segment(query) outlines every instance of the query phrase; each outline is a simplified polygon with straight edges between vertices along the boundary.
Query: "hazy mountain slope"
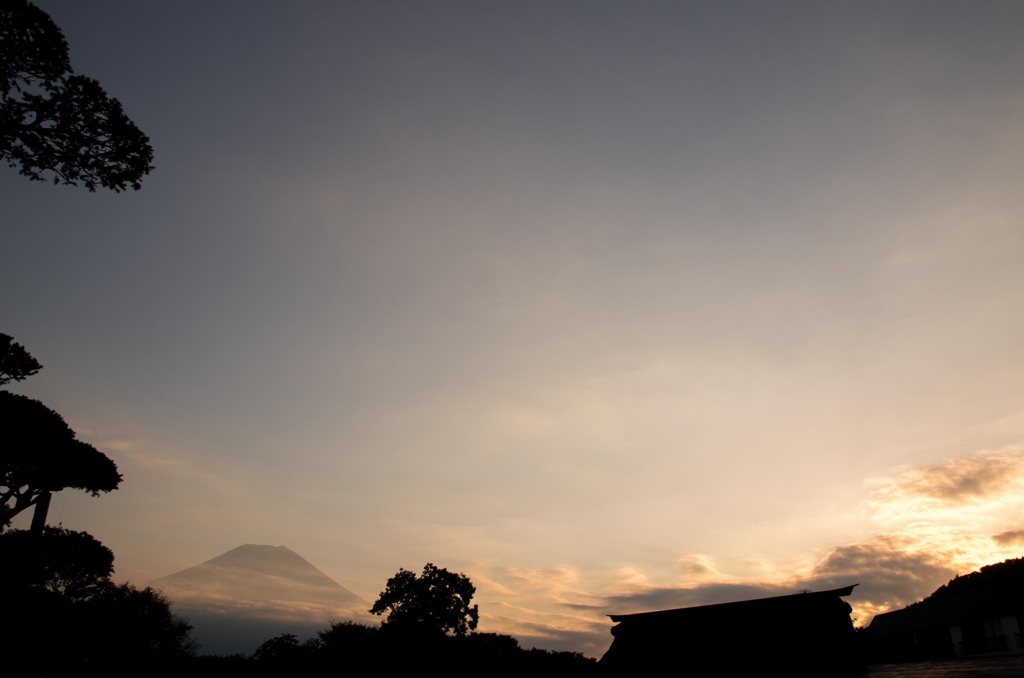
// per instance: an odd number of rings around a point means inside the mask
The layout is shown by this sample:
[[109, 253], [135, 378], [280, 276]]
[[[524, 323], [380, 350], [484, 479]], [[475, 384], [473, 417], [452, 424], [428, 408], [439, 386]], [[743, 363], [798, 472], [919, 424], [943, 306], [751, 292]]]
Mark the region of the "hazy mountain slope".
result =
[[280, 633], [293, 633], [305, 638], [336, 620], [377, 621], [367, 614], [370, 603], [343, 587], [296, 553], [285, 547], [247, 544], [236, 548], [203, 563], [153, 581], [151, 585], [163, 591], [174, 604], [174, 610], [193, 624], [204, 653], [251, 652], [260, 642]]

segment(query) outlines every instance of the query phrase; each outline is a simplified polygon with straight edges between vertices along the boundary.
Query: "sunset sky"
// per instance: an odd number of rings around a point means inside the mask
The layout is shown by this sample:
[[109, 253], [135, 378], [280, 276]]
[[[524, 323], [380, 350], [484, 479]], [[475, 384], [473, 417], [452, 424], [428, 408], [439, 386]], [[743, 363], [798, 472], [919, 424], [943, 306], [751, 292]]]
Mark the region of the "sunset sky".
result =
[[612, 2], [567, 0], [354, 2], [39, 0], [67, 36], [75, 71], [97, 78], [153, 142], [156, 168], [138, 192], [112, 194], [31, 182], [1, 166], [0, 326], [46, 367], [15, 389], [61, 412], [78, 434], [118, 462], [122, 489], [97, 499], [68, 490], [55, 496], [49, 519], [93, 534], [115, 551], [116, 578], [141, 585], [246, 543], [285, 545], [371, 602], [400, 566], [418, 571], [427, 561], [468, 574], [478, 588], [482, 630], [513, 633], [525, 644], [599, 655], [610, 643], [608, 615], [861, 583], [849, 600], [859, 621], [922, 597], [953, 576], [1024, 552], [1024, 2]]

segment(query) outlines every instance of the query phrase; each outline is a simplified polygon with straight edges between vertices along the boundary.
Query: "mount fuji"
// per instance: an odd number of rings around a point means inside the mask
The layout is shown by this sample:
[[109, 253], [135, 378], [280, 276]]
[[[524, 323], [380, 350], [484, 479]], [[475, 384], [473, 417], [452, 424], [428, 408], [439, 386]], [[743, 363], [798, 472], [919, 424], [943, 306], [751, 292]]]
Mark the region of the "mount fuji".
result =
[[151, 585], [164, 593], [172, 603], [175, 614], [188, 620], [204, 654], [250, 653], [263, 641], [283, 633], [293, 633], [300, 638], [311, 637], [334, 621], [352, 620], [367, 623], [377, 623], [367, 612], [371, 604], [342, 586], [290, 549], [280, 546], [245, 544], [198, 565], [152, 581]]

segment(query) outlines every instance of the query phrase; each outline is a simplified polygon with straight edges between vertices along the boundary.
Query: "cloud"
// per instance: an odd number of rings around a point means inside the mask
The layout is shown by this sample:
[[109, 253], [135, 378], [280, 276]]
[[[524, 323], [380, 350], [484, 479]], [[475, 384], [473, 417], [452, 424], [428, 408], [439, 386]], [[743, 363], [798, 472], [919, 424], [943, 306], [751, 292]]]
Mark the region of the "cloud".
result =
[[135, 441], [123, 439], [107, 438], [96, 441], [95, 445], [98, 449], [123, 453], [130, 454], [137, 449], [138, 445]]
[[946, 507], [955, 507], [990, 499], [1015, 490], [1024, 475], [1024, 455], [1019, 448], [1012, 447], [997, 451], [981, 451], [966, 457], [947, 460], [939, 464], [903, 470], [894, 478], [882, 480], [884, 484], [875, 494], [876, 500], [882, 503], [895, 503], [911, 501], [917, 498], [929, 500], [928, 504]]
[[570, 567], [530, 568], [479, 562], [471, 568], [481, 610], [480, 630], [511, 634], [525, 647], [540, 647], [545, 649], [581, 651], [590, 656], [600, 656], [610, 643], [609, 624], [606, 615], [607, 609], [603, 597], [587, 592], [600, 586], [593, 577], [585, 577], [578, 569]]
[[610, 643], [609, 624], [602, 611], [593, 606], [580, 605], [569, 603], [552, 605], [541, 596], [530, 596], [525, 605], [514, 605], [506, 601], [481, 601], [480, 630], [510, 634], [519, 639], [523, 647], [540, 647], [545, 649], [581, 651], [592, 656], [600, 656]]
[[586, 609], [596, 607], [598, 597], [586, 592], [580, 573], [575, 568], [565, 567], [541, 568], [530, 568], [502, 565], [477, 564], [473, 567], [474, 577], [480, 596], [492, 596], [505, 600], [534, 600], [540, 598], [561, 606]]
[[1024, 529], [1016, 529], [1012, 530], [1009, 530], [992, 535], [992, 540], [1001, 546], [1011, 546], [1024, 543]]
[[711, 582], [694, 586], [674, 586], [654, 587], [628, 594], [612, 595], [605, 598], [607, 608], [611, 613], [624, 614], [644, 611], [695, 606], [774, 596], [798, 592], [786, 588], [785, 584], [773, 583], [733, 583]]
[[807, 589], [826, 590], [855, 583], [860, 584], [849, 601], [854, 608], [856, 616], [863, 622], [869, 616], [879, 612], [904, 606], [925, 596], [958, 573], [955, 566], [960, 554], [954, 550], [936, 553], [919, 550], [913, 539], [897, 536], [878, 536], [865, 542], [837, 547], [828, 553], [803, 580]]
[[[834, 548], [808, 572], [781, 579], [749, 582], [714, 580], [687, 586], [652, 586], [636, 589], [630, 593], [609, 595], [603, 599], [607, 609], [616, 613], [626, 613], [712, 604], [791, 594], [806, 590], [826, 590], [860, 584], [848, 601], [854, 609], [854, 617], [861, 622], [867, 621], [871, 615], [918, 600], [955, 575], [957, 571], [953, 564], [955, 552], [933, 553], [916, 550], [914, 541], [896, 536], [879, 536], [864, 542]], [[715, 573], [724, 579], [729, 575]]]
[[558, 651], [566, 651], [581, 652], [588, 656], [599, 657], [610, 647], [611, 639], [608, 624], [603, 624], [600, 629], [590, 630], [558, 629], [544, 629], [543, 633], [532, 635], [528, 629], [521, 631], [517, 637], [522, 647], [526, 648], [537, 647]]
[[712, 561], [708, 556], [701, 554], [688, 554], [680, 557], [677, 562], [684, 576], [693, 579], [707, 579], [721, 575], [714, 566]]
[[157, 473], [163, 476], [174, 476], [190, 483], [204, 486], [216, 494], [234, 499], [240, 498], [244, 494], [237, 485], [220, 474], [205, 469], [201, 461], [189, 459], [186, 455], [170, 455], [145, 449], [149, 447], [143, 443], [124, 441], [117, 441], [118, 450], [128, 464], [134, 465], [140, 470], [151, 473]]

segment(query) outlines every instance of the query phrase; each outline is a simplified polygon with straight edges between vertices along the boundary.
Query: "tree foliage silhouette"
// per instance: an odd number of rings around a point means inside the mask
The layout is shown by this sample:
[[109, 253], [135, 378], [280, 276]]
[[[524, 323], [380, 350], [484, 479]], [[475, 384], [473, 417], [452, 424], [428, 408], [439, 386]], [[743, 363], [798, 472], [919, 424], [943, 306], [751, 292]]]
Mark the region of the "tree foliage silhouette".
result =
[[192, 627], [188, 622], [174, 615], [170, 604], [163, 594], [150, 587], [140, 589], [130, 584], [117, 584], [107, 581], [83, 604], [84, 618], [96, 620], [97, 625], [93, 647], [104, 649], [112, 661], [127, 658], [140, 661], [188, 656], [194, 654], [196, 646], [191, 634]]
[[170, 604], [162, 594], [150, 588], [139, 589], [129, 584], [116, 584], [106, 579], [87, 598], [75, 600], [45, 591], [21, 591], [5, 599], [5, 609], [13, 613], [0, 618], [0, 630], [5, 643], [5, 658], [11, 666], [22, 667], [20, 676], [60, 676], [83, 675], [126, 676], [182, 675], [181, 671], [172, 672], [167, 669], [193, 655], [196, 648], [189, 623], [174, 615]]
[[169, 669], [194, 654], [195, 647], [189, 623], [173, 615], [169, 602], [156, 590], [111, 582], [113, 554], [90, 534], [48, 527], [39, 535], [18, 529], [0, 533], [0, 596], [5, 614], [0, 615], [0, 636], [3, 640], [7, 665], [19, 667], [19, 674], [28, 677], [70, 675], [101, 672], [105, 676], [182, 675]]
[[252, 656], [253, 660], [260, 663], [274, 665], [278, 668], [287, 667], [294, 670], [298, 668], [320, 648], [320, 642], [316, 639], [311, 639], [301, 642], [295, 634], [285, 633], [264, 641], [254, 652]]
[[0, 5], [0, 158], [32, 180], [52, 180], [54, 184], [82, 185], [92, 192], [99, 186], [119, 192], [129, 187], [139, 190], [143, 176], [152, 170], [153, 151], [148, 138], [126, 115], [120, 102], [108, 95], [95, 79], [72, 73], [68, 45], [61, 30], [46, 13], [27, 0], [4, 0]]
[[13, 517], [38, 503], [44, 496], [68, 488], [83, 490], [95, 496], [116, 489], [120, 483], [121, 477], [114, 462], [91, 445], [76, 439], [74, 433], [61, 416], [38, 401], [5, 391], [0, 391], [0, 431], [5, 439], [0, 451], [0, 529], [9, 525]]
[[0, 534], [0, 587], [8, 589], [39, 589], [62, 596], [69, 600], [84, 600], [97, 593], [104, 584], [108, 583], [113, 570], [114, 553], [88, 533], [69, 530], [59, 527], [46, 527], [40, 536], [24, 530], [10, 530]]
[[0, 332], [0, 387], [12, 381], [20, 381], [37, 373], [42, 367], [22, 345], [13, 341], [13, 337]]
[[460, 573], [453, 573], [428, 562], [419, 577], [410, 570], [401, 569], [387, 581], [386, 587], [369, 612], [379, 615], [388, 613], [382, 627], [433, 632], [448, 635], [464, 635], [477, 627], [479, 617], [477, 605], [469, 606], [476, 589], [467, 576]]
[[[37, 400], [0, 389], [0, 435], [3, 441], [0, 447], [0, 530], [5, 529], [16, 515], [33, 506], [43, 506], [42, 521], [51, 493], [68, 488], [80, 489], [95, 495], [116, 489], [122, 479], [114, 462], [91, 445], [77, 439], [74, 432], [60, 415]], [[6, 334], [0, 334], [0, 384], [22, 379], [38, 371], [42, 367], [23, 347]], [[41, 520], [36, 530], [42, 530], [43, 525]]]

